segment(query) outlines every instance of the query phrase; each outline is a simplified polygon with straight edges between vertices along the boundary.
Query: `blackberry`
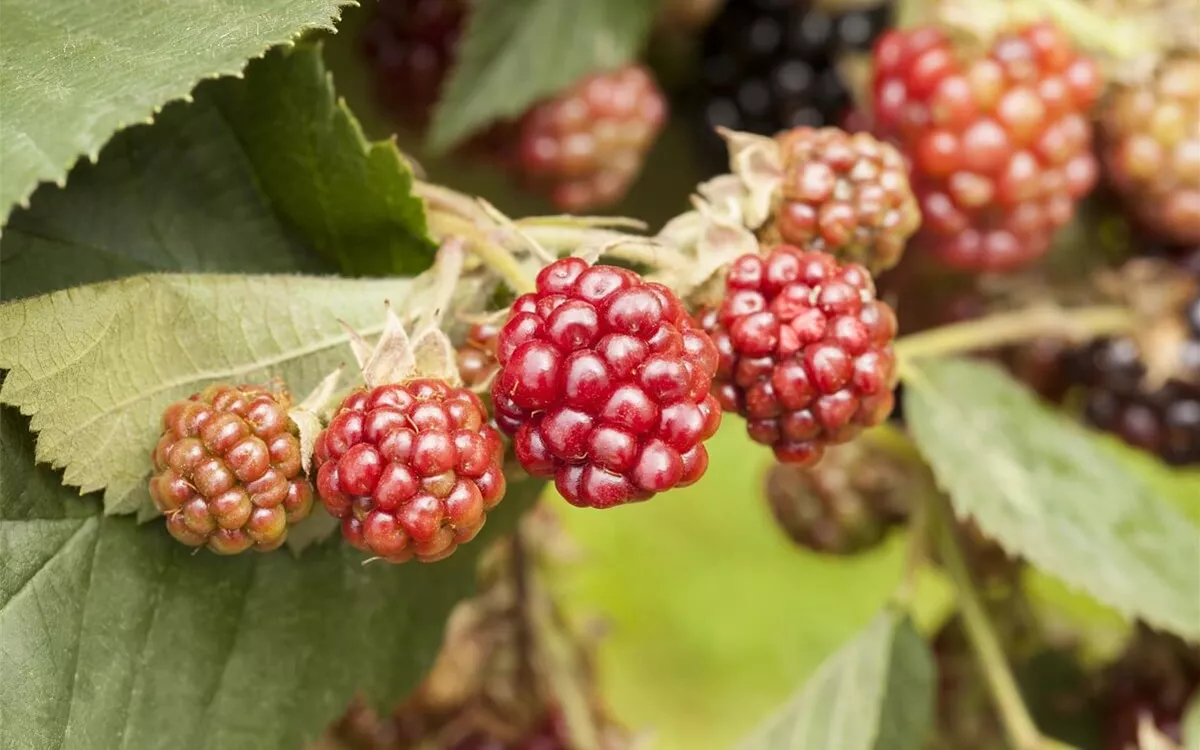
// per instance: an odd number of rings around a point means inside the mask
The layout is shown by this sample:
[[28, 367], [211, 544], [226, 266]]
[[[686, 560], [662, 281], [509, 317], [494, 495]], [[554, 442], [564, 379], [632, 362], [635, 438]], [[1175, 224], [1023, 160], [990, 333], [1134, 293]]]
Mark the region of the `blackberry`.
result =
[[236, 554], [252, 547], [261, 552], [276, 549], [286, 540], [288, 527], [309, 516], [314, 500], [309, 480], [301, 474], [301, 449], [297, 432], [286, 412], [292, 401], [288, 393], [276, 393], [259, 386], [217, 384], [167, 407], [162, 416], [163, 432], [152, 455], [156, 472], [149, 482], [150, 493], [158, 509], [166, 516], [167, 529], [175, 539], [189, 546], [205, 546], [219, 554]]
[[875, 273], [897, 265], [907, 241], [920, 224], [920, 214], [908, 182], [905, 163], [897, 150], [864, 133], [850, 135], [838, 128], [797, 127], [776, 136], [783, 162], [783, 178], [771, 222], [760, 234], [760, 239], [775, 243], [780, 241], [808, 250], [820, 250], [849, 261], [861, 263]]
[[425, 563], [450, 556], [459, 545], [473, 539], [484, 525], [487, 512], [503, 499], [506, 483], [502, 468], [503, 448], [499, 434], [486, 423], [486, 409], [476, 394], [435, 379], [418, 378], [401, 383], [358, 389], [346, 397], [324, 431], [317, 436], [314, 449], [318, 493], [328, 513], [342, 520], [342, 534], [356, 547], [394, 563], [416, 558]]
[[379, 100], [405, 124], [418, 128], [425, 127], [440, 96], [443, 83], [455, 59], [455, 52], [468, 9], [467, 0], [382, 0], [373, 5], [364, 35], [363, 44]]
[[1137, 727], [1143, 715], [1148, 716], [1162, 733], [1175, 742], [1182, 742], [1181, 722], [1185, 710], [1200, 688], [1200, 650], [1168, 634], [1156, 632], [1140, 623], [1124, 652], [1105, 672], [1103, 702], [1105, 721], [1105, 750], [1126, 750], [1137, 745]]
[[666, 119], [667, 101], [649, 70], [639, 65], [629, 65], [622, 68], [592, 74], [559, 94], [534, 106], [518, 123], [515, 171], [536, 190], [547, 193], [557, 208], [564, 211], [578, 211], [611, 205], [620, 199], [640, 172], [647, 152], [657, 137]]
[[469, 328], [465, 343], [457, 349], [456, 357], [459, 374], [467, 388], [477, 389], [485, 385], [499, 368], [496, 358], [496, 341], [500, 331], [500, 326], [494, 323], [477, 323]]
[[866, 51], [891, 21], [890, 4], [833, 15], [802, 0], [729, 0], [703, 39], [700, 104], [706, 149], [717, 159], [725, 160], [725, 143], [712, 132], [717, 126], [771, 136], [797, 126], [838, 126], [852, 104], [845, 82], [836, 65], [846, 52]]
[[580, 258], [568, 257], [550, 264], [537, 275], [537, 291], [518, 298], [498, 339], [497, 354], [502, 369], [493, 381], [492, 397], [497, 425], [514, 438], [515, 454], [530, 474], [554, 478], [560, 494], [573, 505], [602, 508], [645, 500], [659, 492], [696, 483], [708, 466], [708, 454], [702, 443], [714, 434], [720, 422], [720, 408], [709, 394], [718, 354], [708, 336], [689, 319], [675, 293], [660, 284], [648, 283], [633, 271], [605, 265], [590, 266]]
[[1200, 243], [1200, 52], [1171, 57], [1162, 64], [1151, 83], [1118, 87], [1105, 101], [1100, 117], [1104, 162], [1107, 177], [1124, 199], [1137, 220], [1154, 234], [1169, 242], [1184, 244]]
[[987, 50], [972, 50], [933, 26], [890, 32], [879, 39], [874, 54], [873, 115], [877, 134], [894, 142], [909, 159], [913, 186], [920, 202], [923, 219], [917, 242], [947, 265], [969, 271], [1008, 271], [1028, 264], [1047, 253], [1055, 233], [1072, 219], [1077, 202], [1093, 188], [1099, 168], [1091, 148], [1090, 108], [1099, 94], [1101, 82], [1096, 64], [1076, 51], [1067, 35], [1049, 23], [1035, 23], [998, 35]]
[[711, 334], [720, 356], [714, 391], [723, 409], [745, 416], [751, 438], [774, 449], [777, 459], [785, 463], [813, 464], [820, 459], [826, 446], [850, 441], [864, 428], [880, 424], [892, 410], [895, 363], [892, 345], [898, 322], [889, 306], [877, 300], [871, 275], [861, 265], [840, 263], [832, 256], [780, 244], [763, 256], [748, 254], [736, 260], [728, 271], [725, 297], [719, 309], [707, 310], [700, 322]]
[[768, 503], [777, 523], [796, 544], [821, 553], [837, 555], [851, 555], [877, 547], [891, 528], [904, 523], [908, 510], [905, 495], [905, 472], [894, 459], [881, 450], [871, 450], [858, 441], [830, 448], [822, 462], [811, 468], [776, 463], [768, 472], [765, 487]]

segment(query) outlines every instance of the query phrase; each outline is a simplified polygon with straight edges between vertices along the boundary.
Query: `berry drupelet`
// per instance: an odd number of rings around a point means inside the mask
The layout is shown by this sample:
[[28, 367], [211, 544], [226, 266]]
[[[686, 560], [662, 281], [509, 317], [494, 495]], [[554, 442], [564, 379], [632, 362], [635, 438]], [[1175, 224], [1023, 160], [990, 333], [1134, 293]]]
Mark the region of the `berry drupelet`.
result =
[[718, 356], [708, 336], [691, 322], [674, 293], [660, 284], [646, 282], [634, 272], [570, 257], [553, 262], [538, 274], [536, 291], [517, 298], [496, 345], [501, 369], [491, 387], [495, 422], [513, 437], [516, 457], [530, 474], [554, 478], [559, 492], [573, 505], [604, 508], [647, 499], [656, 493], [694, 483], [704, 473], [709, 459], [702, 442], [716, 433], [721, 410], [709, 392]]
[[503, 448], [499, 434], [486, 423], [486, 409], [477, 395], [437, 379], [420, 378], [399, 383], [359, 389], [347, 396], [314, 445], [318, 493], [330, 514], [342, 520], [342, 533], [354, 546], [392, 562], [441, 560], [454, 552], [458, 545], [473, 539], [485, 523], [486, 513], [502, 499], [507, 484], [502, 470]]
[[902, 156], [892, 147], [864, 133], [851, 135], [840, 129], [799, 127], [777, 135], [784, 175], [771, 222], [759, 236], [762, 241], [787, 243], [808, 250], [819, 250], [866, 266], [875, 273], [898, 264], [908, 240], [921, 223], [915, 198], [909, 186], [906, 167]]
[[496, 357], [496, 341], [500, 331], [500, 326], [494, 323], [476, 323], [469, 328], [464, 344], [456, 350], [456, 360], [459, 374], [465, 386], [477, 390], [487, 384], [499, 367]]
[[1122, 196], [1136, 220], [1164, 241], [1183, 245], [1200, 243], [1200, 52], [1166, 59], [1149, 85], [1119, 86], [1105, 101], [1100, 116], [1103, 158], [1108, 180]]
[[301, 446], [287, 414], [291, 396], [256, 386], [212, 385], [196, 395], [169, 405], [162, 415], [163, 431], [153, 455], [155, 471], [148, 487], [157, 508], [166, 515], [168, 530], [174, 538], [190, 546], [205, 546], [220, 554], [234, 554], [253, 548], [260, 551], [274, 550], [286, 540], [288, 527], [309, 516], [313, 502], [312, 486], [302, 474]]
[[864, 428], [880, 424], [892, 410], [895, 360], [891, 344], [898, 326], [891, 308], [875, 298], [874, 282], [865, 268], [856, 264], [842, 264], [829, 255], [781, 244], [763, 256], [744, 255], [733, 263], [728, 272], [725, 297], [719, 309], [707, 311], [701, 322], [711, 334], [720, 356], [714, 390], [723, 409], [745, 416], [751, 439], [774, 448], [777, 459], [784, 463], [812, 464], [820, 459], [827, 445], [847, 442]]
[[832, 15], [807, 3], [790, 0], [729, 0], [703, 40], [702, 102], [705, 137], [713, 152], [724, 158], [724, 145], [711, 132], [717, 126], [771, 136], [790, 127], [839, 125], [852, 102], [837, 67], [838, 59], [847, 51], [865, 51], [890, 22], [890, 5]]
[[873, 103], [876, 133], [896, 143], [909, 160], [913, 185], [924, 217], [918, 243], [949, 266], [975, 271], [1004, 271], [1027, 265], [1046, 253], [1056, 231], [1071, 220], [1077, 203], [1095, 184], [1098, 167], [1092, 152], [1089, 110], [1100, 92], [1101, 80], [1096, 64], [1076, 51], [1067, 36], [1053, 25], [1038, 23], [999, 35], [982, 55], [956, 43], [934, 26], [886, 33], [875, 45]]

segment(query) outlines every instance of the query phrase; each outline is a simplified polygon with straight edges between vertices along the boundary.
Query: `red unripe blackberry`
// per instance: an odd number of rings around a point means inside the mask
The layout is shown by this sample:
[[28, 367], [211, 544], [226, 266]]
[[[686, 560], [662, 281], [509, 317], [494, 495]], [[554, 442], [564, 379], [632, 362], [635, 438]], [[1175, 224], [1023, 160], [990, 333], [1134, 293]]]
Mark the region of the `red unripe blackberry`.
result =
[[251, 548], [261, 551], [275, 550], [286, 540], [288, 527], [309, 516], [313, 503], [312, 484], [301, 473], [301, 450], [296, 431], [287, 414], [291, 399], [287, 393], [274, 393], [260, 386], [219, 384], [168, 406], [162, 416], [163, 431], [153, 454], [155, 473], [148, 487], [157, 508], [165, 514], [169, 533], [188, 546], [205, 546], [220, 554], [235, 554]]
[[480, 323], [470, 326], [464, 344], [457, 349], [456, 358], [459, 374], [466, 387], [476, 389], [486, 383], [499, 367], [495, 354], [496, 342], [500, 329], [500, 325], [493, 323]]
[[966, 270], [999, 271], [1024, 266], [1045, 254], [1056, 231], [1072, 219], [1077, 201], [1093, 188], [1098, 169], [1091, 147], [1092, 132], [1088, 113], [1099, 94], [1101, 81], [1096, 64], [1076, 51], [1067, 36], [1050, 23], [1036, 23], [998, 36], [983, 56], [957, 47], [948, 35], [933, 27], [888, 32], [876, 43], [873, 111], [876, 133], [896, 143], [909, 160], [913, 185], [924, 216], [918, 242], [948, 265]]
[[729, 268], [723, 305], [706, 313], [701, 322], [711, 334], [720, 356], [714, 390], [723, 409], [745, 416], [751, 439], [773, 447], [778, 460], [785, 463], [811, 464], [820, 459], [826, 445], [847, 442], [865, 428], [881, 423], [892, 410], [895, 359], [891, 344], [898, 325], [891, 307], [876, 299], [873, 279], [862, 265], [841, 263], [829, 255], [780, 244], [764, 256], [745, 254]]
[[693, 484], [707, 468], [708, 456], [702, 442], [716, 433], [721, 410], [709, 393], [718, 356], [708, 336], [688, 318], [674, 292], [659, 284], [647, 282], [632, 271], [606, 265], [593, 266], [574, 256], [551, 263], [538, 274], [536, 291], [518, 298], [498, 339], [497, 354], [501, 369], [491, 387], [496, 423], [514, 438], [514, 450], [522, 466], [534, 476], [554, 477], [559, 491], [573, 505], [603, 508], [647, 499], [656, 493]]
[[616, 70], [592, 74], [562, 93], [533, 107], [520, 121], [515, 169], [536, 188], [547, 190], [556, 207], [565, 211], [579, 211], [613, 204], [623, 196], [640, 171], [646, 154], [664, 124], [667, 110], [666, 100], [650, 72], [642, 66], [630, 65]]
[[783, 178], [767, 237], [808, 250], [822, 250], [845, 260], [861, 263], [876, 272], [892, 267], [899, 261], [906, 243], [920, 225], [920, 215], [915, 198], [909, 186], [905, 162], [895, 148], [864, 133], [852, 135], [833, 127], [817, 129], [799, 126], [776, 136], [783, 162]]
[[467, 3], [463, 0], [385, 0], [375, 4], [364, 35], [365, 52], [375, 77], [379, 97], [386, 106], [411, 125], [422, 127], [426, 124], [440, 96], [442, 85], [455, 59], [456, 46], [466, 17]]
[[1200, 53], [1166, 59], [1150, 83], [1118, 88], [1105, 102], [1100, 118], [1106, 176], [1121, 195], [1137, 220], [1156, 235], [1168, 242], [1186, 245], [1200, 243]]
[[503, 450], [499, 434], [487, 424], [486, 409], [476, 394], [437, 379], [415, 379], [400, 383], [359, 389], [347, 396], [313, 446], [319, 496], [330, 514], [342, 520], [342, 533], [354, 546], [395, 563], [414, 558], [428, 563], [449, 556], [460, 544], [472, 540], [485, 523], [486, 513], [502, 499], [507, 484], [502, 469]]

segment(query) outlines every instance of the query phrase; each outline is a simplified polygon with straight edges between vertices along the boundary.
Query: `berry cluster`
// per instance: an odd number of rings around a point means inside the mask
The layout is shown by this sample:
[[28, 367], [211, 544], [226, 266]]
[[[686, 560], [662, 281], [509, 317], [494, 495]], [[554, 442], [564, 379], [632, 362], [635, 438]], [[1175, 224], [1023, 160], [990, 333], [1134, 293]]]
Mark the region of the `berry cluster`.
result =
[[1092, 153], [1088, 112], [1099, 93], [1101, 82], [1096, 64], [1076, 52], [1067, 36], [1051, 24], [1038, 23], [998, 36], [984, 55], [972, 55], [934, 26], [887, 33], [876, 44], [873, 107], [877, 133], [895, 142], [910, 160], [913, 184], [923, 213], [921, 244], [948, 265], [970, 270], [1007, 270], [1030, 263], [1047, 252], [1055, 232], [1073, 217], [1076, 202], [1092, 189], [1099, 169]]
[[480, 399], [468, 390], [451, 387], [441, 380], [420, 379], [358, 390], [347, 396], [314, 445], [318, 494], [330, 514], [342, 520], [342, 533], [354, 546], [396, 563], [413, 558], [427, 562], [446, 558], [460, 544], [473, 539], [485, 523], [486, 513], [502, 499], [507, 484], [502, 470], [503, 450], [499, 434], [486, 423], [486, 410]]
[[891, 20], [888, 4], [866, 10], [854, 10], [834, 16], [807, 2], [772, 0], [729, 0], [704, 37], [702, 74], [704, 126], [707, 139], [723, 157], [724, 147], [711, 131], [718, 126], [770, 136], [792, 127], [838, 125], [851, 105], [850, 97], [836, 63], [847, 51], [866, 51]]
[[1100, 117], [1106, 175], [1141, 222], [1155, 234], [1170, 242], [1185, 244], [1200, 243], [1200, 53], [1165, 60], [1151, 84], [1119, 88], [1106, 101]]
[[726, 296], [720, 308], [706, 312], [701, 322], [710, 333], [720, 355], [715, 392], [723, 408], [746, 417], [750, 436], [757, 442], [772, 446], [779, 461], [812, 465], [822, 456], [826, 445], [847, 442], [864, 428], [880, 424], [892, 410], [895, 361], [891, 345], [898, 324], [890, 307], [876, 299], [872, 276], [858, 264], [841, 264], [828, 254], [783, 245], [773, 248], [766, 256], [746, 255], [736, 260], [728, 270]]
[[647, 499], [655, 493], [692, 484], [703, 474], [709, 459], [702, 442], [717, 431], [721, 411], [709, 392], [718, 356], [709, 338], [691, 322], [674, 293], [662, 285], [644, 282], [637, 274], [620, 268], [590, 264], [573, 257], [556, 261], [539, 272], [536, 291], [518, 298], [496, 344], [501, 369], [493, 382], [492, 397], [497, 425], [514, 438], [515, 453], [523, 467], [535, 476], [554, 477], [558, 490], [571, 504], [601, 508]]
[[235, 554], [253, 547], [261, 552], [276, 549], [286, 540], [288, 527], [308, 516], [313, 504], [312, 486], [301, 474], [301, 448], [286, 411], [291, 397], [256, 386], [213, 385], [188, 399], [170, 404], [162, 415], [163, 432], [152, 455], [156, 472], [148, 485], [156, 507], [166, 515], [168, 532], [179, 541], [190, 546], [205, 546], [220, 554]]
[[535, 106], [523, 117], [519, 125], [517, 168], [519, 173], [536, 187], [545, 187], [557, 208], [572, 211], [612, 204], [624, 195], [639, 172], [647, 152], [663, 126], [666, 116], [666, 99], [650, 74], [644, 67], [631, 65], [615, 70], [593, 74], [551, 99]]
[[766, 238], [808, 249], [825, 251], [842, 259], [861, 263], [876, 271], [894, 266], [901, 258], [905, 245], [920, 223], [920, 213], [908, 182], [905, 162], [894, 148], [862, 133], [850, 135], [840, 129], [797, 127], [776, 136], [783, 162], [783, 180]]

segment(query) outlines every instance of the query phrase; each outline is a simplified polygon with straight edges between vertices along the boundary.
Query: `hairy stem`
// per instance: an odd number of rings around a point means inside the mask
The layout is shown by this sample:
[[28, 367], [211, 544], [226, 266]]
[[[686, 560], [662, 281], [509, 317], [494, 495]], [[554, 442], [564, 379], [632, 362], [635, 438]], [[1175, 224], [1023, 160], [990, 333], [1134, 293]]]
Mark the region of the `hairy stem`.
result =
[[450, 213], [431, 209], [427, 214], [427, 219], [431, 233], [440, 240], [450, 236], [459, 236], [466, 241], [468, 250], [499, 276], [518, 294], [524, 294], [535, 290], [535, 283], [518, 262], [514, 255], [471, 221]]
[[1076, 340], [1122, 333], [1131, 330], [1135, 322], [1133, 314], [1122, 306], [1100, 306], [1065, 309], [1049, 306], [1034, 306], [1013, 312], [996, 314], [975, 320], [952, 324], [902, 337], [894, 344], [897, 356], [902, 362], [924, 357], [941, 356], [1014, 344], [1042, 337], [1058, 337]]
[[930, 505], [936, 517], [936, 536], [943, 566], [955, 586], [960, 611], [966, 634], [977, 657], [993, 700], [1011, 745], [1016, 750], [1047, 750], [1050, 746], [1046, 744], [1025, 705], [994, 629], [976, 592], [954, 530], [953, 513], [946, 497], [938, 495], [930, 498]]

